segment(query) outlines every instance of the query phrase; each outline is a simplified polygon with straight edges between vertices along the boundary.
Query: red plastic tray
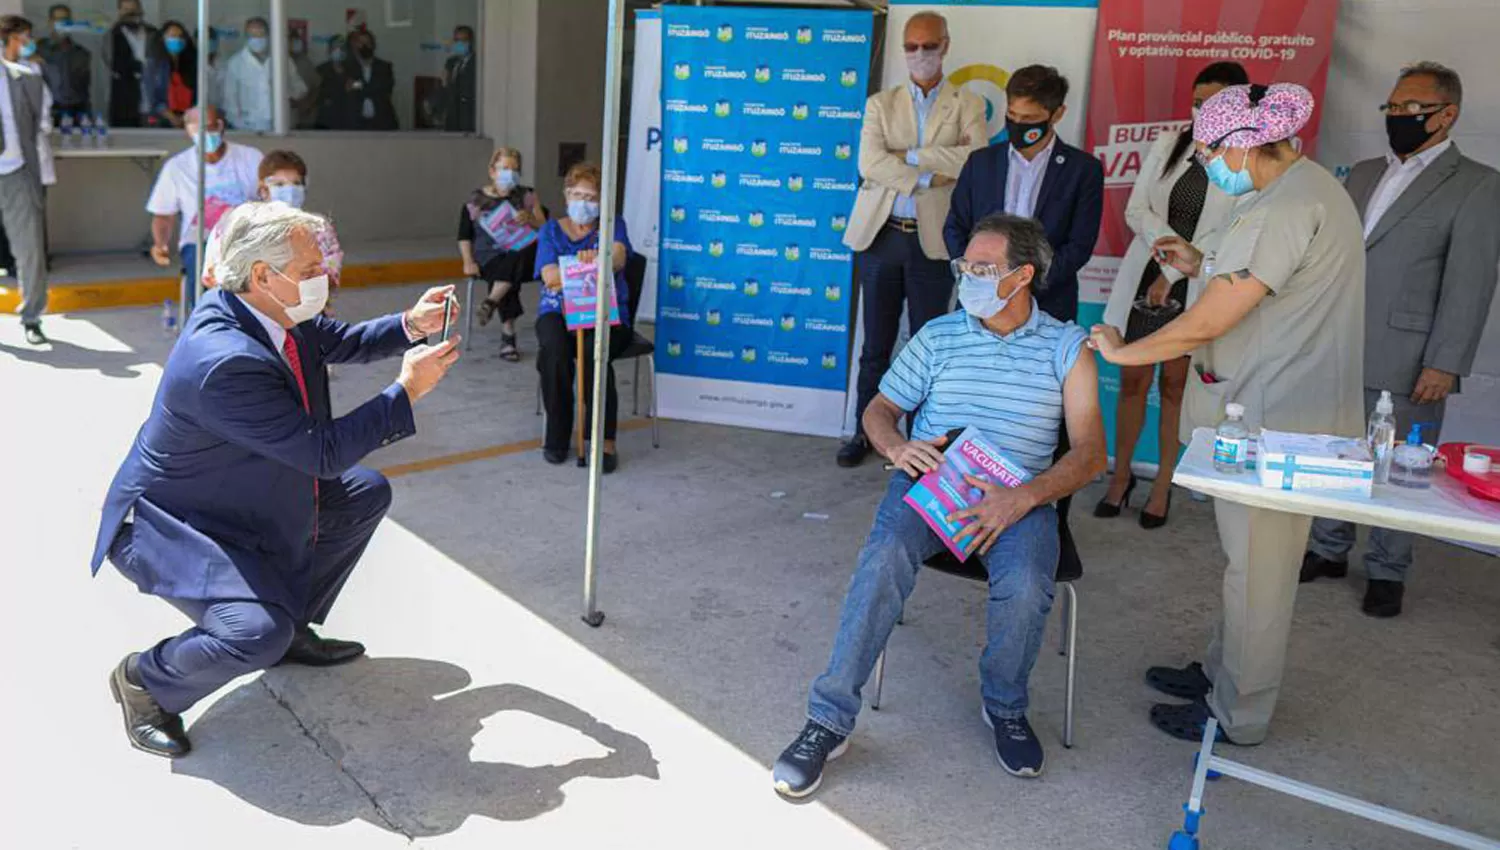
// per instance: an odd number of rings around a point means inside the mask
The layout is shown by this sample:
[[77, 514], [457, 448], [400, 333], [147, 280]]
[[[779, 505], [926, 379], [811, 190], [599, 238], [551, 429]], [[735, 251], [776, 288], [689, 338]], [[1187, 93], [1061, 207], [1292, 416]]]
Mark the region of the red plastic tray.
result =
[[1463, 471], [1463, 458], [1466, 451], [1475, 444], [1454, 442], [1442, 444], [1438, 449], [1438, 453], [1446, 460], [1446, 469], [1449, 476], [1464, 484], [1471, 495], [1493, 501], [1500, 501], [1500, 448], [1485, 446], [1474, 446], [1479, 452], [1490, 456], [1493, 462], [1491, 471], [1484, 474], [1477, 474]]

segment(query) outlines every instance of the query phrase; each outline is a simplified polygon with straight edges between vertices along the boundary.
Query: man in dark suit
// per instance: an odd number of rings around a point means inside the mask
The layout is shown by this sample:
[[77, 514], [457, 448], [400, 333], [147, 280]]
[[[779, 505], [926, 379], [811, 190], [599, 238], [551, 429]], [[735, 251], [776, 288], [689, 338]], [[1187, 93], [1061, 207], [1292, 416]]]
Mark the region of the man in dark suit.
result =
[[[1463, 155], [1449, 135], [1462, 110], [1462, 83], [1456, 71], [1434, 62], [1421, 62], [1403, 69], [1384, 109], [1390, 153], [1355, 164], [1345, 184], [1362, 216], [1366, 255], [1364, 385], [1367, 412], [1374, 409], [1382, 390], [1391, 392], [1399, 442], [1415, 422], [1432, 425], [1423, 438], [1436, 444], [1446, 402], [1472, 367], [1496, 289], [1500, 249], [1500, 173]], [[1413, 559], [1413, 534], [1372, 527], [1364, 560], [1368, 582], [1361, 610], [1372, 617], [1395, 617], [1402, 611], [1405, 578]], [[1314, 522], [1300, 577], [1303, 582], [1346, 575], [1348, 554], [1355, 543], [1355, 524], [1320, 518]]]
[[[322, 317], [328, 285], [315, 235], [325, 220], [281, 203], [249, 203], [231, 213], [214, 273], [219, 286], [204, 295], [168, 359], [153, 408], [109, 489], [91, 566], [96, 573], [106, 557], [143, 592], [161, 597], [194, 620], [194, 628], [124, 658], [109, 677], [110, 689], [123, 711], [127, 737], [138, 750], [173, 758], [191, 749], [179, 714], [232, 679], [282, 662], [325, 666], [353, 660], [364, 652], [361, 644], [320, 638], [308, 625], [322, 622], [391, 502], [390, 484], [376, 471], [355, 465], [369, 452], [415, 433], [412, 404], [436, 386], [458, 355], [454, 340], [430, 347], [413, 344], [440, 328], [451, 286], [431, 289], [408, 311], [352, 326]], [[326, 363], [371, 361], [405, 352], [399, 377], [387, 389], [343, 417], [332, 418], [324, 373]]]
[[113, 128], [146, 126], [148, 115], [153, 114], [148, 93], [144, 89], [143, 83], [149, 48], [157, 40], [158, 30], [145, 22], [140, 0], [117, 0], [118, 20], [105, 37], [103, 60], [110, 77], [108, 113], [108, 125]]
[[348, 44], [352, 54], [346, 61], [346, 81], [353, 130], [398, 130], [398, 121], [392, 99], [395, 86], [393, 67], [390, 62], [375, 57], [376, 45], [374, 35], [366, 30], [356, 30], [349, 35]]
[[[975, 224], [990, 214], [1001, 212], [1037, 219], [1043, 226], [1055, 256], [1044, 287], [1039, 287], [1036, 296], [1040, 308], [1058, 321], [1076, 322], [1078, 310], [1078, 273], [1091, 256], [1098, 235], [1103, 207], [1103, 167], [1095, 157], [1056, 138], [1055, 126], [1065, 114], [1069, 83], [1053, 66], [1031, 65], [1017, 70], [1007, 82], [1007, 140], [974, 152], [965, 163], [953, 192], [943, 236], [951, 257], [961, 257]], [[1074, 575], [1079, 568], [1077, 552], [1067, 520], [1071, 496], [1057, 503], [1061, 542], [1059, 573]], [[1065, 428], [1056, 451], [1059, 459], [1070, 449]]]
[[449, 132], [475, 132], [475, 101], [477, 82], [476, 68], [477, 64], [474, 58], [474, 32], [471, 27], [462, 25], [455, 28], [452, 49], [454, 55], [446, 61], [444, 73], [444, 129]]

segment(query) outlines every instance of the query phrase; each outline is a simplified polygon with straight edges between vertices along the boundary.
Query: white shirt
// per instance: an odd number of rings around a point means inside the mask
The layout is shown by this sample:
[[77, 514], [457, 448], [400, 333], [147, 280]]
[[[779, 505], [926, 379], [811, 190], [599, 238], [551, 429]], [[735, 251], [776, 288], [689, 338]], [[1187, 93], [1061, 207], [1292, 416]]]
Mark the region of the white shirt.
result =
[[257, 309], [246, 299], [240, 297], [240, 302], [257, 320], [263, 327], [269, 336], [275, 350], [284, 362], [289, 362], [284, 348], [286, 339], [288, 334], [287, 330], [274, 320]]
[[[373, 120], [375, 116], [375, 104], [362, 88], [361, 92], [362, 98], [361, 115], [366, 120]], [[367, 86], [371, 80], [373, 69], [373, 60], [367, 62], [360, 58], [359, 63], [362, 73], [363, 81]]]
[[144, 70], [147, 63], [146, 53], [147, 33], [146, 26], [142, 25], [133, 29], [129, 27], [121, 27], [120, 31], [126, 40], [134, 59], [142, 65], [141, 86], [139, 112], [144, 115], [152, 112], [151, 98]]
[[1056, 139], [1055, 133], [1048, 145], [1029, 160], [1018, 152], [1013, 145], [1008, 149], [1009, 163], [1005, 199], [1005, 211], [1011, 214], [1029, 218], [1033, 217], [1040, 194], [1040, 190]]
[[[263, 156], [262, 151], [245, 145], [226, 142], [227, 147], [223, 159], [206, 164], [207, 190], [205, 232], [211, 231], [226, 211], [255, 197], [258, 180], [258, 168]], [[162, 168], [146, 205], [146, 210], [154, 215], [181, 215], [179, 246], [195, 244], [198, 200], [198, 162], [195, 148], [189, 148], [169, 158]]]
[[1387, 153], [1387, 166], [1371, 197], [1364, 219], [1364, 235], [1367, 240], [1377, 224], [1390, 207], [1431, 163], [1445, 152], [1452, 144], [1451, 138], [1420, 153], [1408, 157], [1405, 163], [1393, 153]]
[[[259, 58], [247, 47], [232, 56], [226, 66], [221, 84], [225, 117], [231, 126], [237, 129], [261, 132], [271, 132], [274, 122], [274, 105], [272, 95], [272, 72], [269, 57]], [[288, 96], [294, 99], [304, 97], [308, 90], [298, 74], [291, 73], [287, 75]]]
[[[9, 76], [38, 75], [34, 68], [0, 59], [0, 123], [3, 127], [3, 143], [0, 147], [0, 175], [15, 173], [26, 165], [9, 84]], [[50, 90], [43, 86], [43, 114], [37, 117], [38, 135], [50, 133], [50, 117], [53, 104]]]

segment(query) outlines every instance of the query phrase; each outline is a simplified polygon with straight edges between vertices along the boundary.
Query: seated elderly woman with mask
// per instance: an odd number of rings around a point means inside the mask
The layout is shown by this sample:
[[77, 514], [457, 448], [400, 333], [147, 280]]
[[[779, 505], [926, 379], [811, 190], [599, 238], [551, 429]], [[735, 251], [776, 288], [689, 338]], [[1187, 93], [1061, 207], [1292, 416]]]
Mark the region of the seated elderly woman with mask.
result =
[[[568, 215], [545, 222], [537, 240], [536, 271], [545, 286], [538, 308], [536, 329], [540, 349], [538, 363], [546, 422], [543, 452], [546, 462], [558, 465], [566, 460], [574, 420], [573, 379], [576, 366], [575, 342], [565, 323], [561, 261], [570, 256], [585, 264], [595, 264], [599, 250], [599, 229], [601, 173], [599, 167], [590, 163], [580, 163], [570, 168], [563, 182]], [[616, 216], [611, 258], [621, 321], [628, 324], [626, 286], [623, 273], [630, 246], [624, 220]], [[615, 444], [618, 404], [613, 366], [608, 367], [602, 472], [612, 473], [619, 464]], [[631, 342], [631, 332], [624, 326], [612, 329], [610, 336], [610, 361], [618, 357]], [[584, 357], [584, 386], [592, 387], [592, 356]], [[586, 331], [583, 345], [586, 354], [594, 351], [593, 331]], [[586, 390], [585, 404], [592, 405], [592, 392]]]
[[[1346, 190], [1327, 170], [1301, 155], [1293, 140], [1314, 112], [1313, 96], [1301, 85], [1283, 84], [1229, 86], [1204, 103], [1193, 128], [1197, 152], [1211, 181], [1229, 196], [1244, 196], [1223, 226], [1190, 242], [1174, 235], [1156, 240], [1156, 255], [1190, 277], [1208, 280], [1198, 301], [1159, 331], [1127, 344], [1115, 326], [1095, 325], [1091, 341], [1106, 360], [1124, 366], [1145, 366], [1194, 353], [1183, 407], [1182, 437], [1186, 442], [1195, 427], [1215, 427], [1230, 402], [1242, 404], [1249, 428], [1354, 436], [1363, 435], [1364, 238], [1360, 218]], [[1148, 684], [1188, 704], [1157, 704], [1151, 711], [1152, 724], [1174, 737], [1199, 741], [1210, 712], [1221, 724], [1220, 733], [1233, 744], [1256, 744], [1265, 739], [1280, 689], [1300, 567], [1312, 519], [1306, 516], [1254, 508], [1220, 499], [1214, 502], [1219, 534], [1229, 562], [1223, 585], [1224, 611], [1204, 660], [1179, 669], [1160, 667], [1147, 671]]]

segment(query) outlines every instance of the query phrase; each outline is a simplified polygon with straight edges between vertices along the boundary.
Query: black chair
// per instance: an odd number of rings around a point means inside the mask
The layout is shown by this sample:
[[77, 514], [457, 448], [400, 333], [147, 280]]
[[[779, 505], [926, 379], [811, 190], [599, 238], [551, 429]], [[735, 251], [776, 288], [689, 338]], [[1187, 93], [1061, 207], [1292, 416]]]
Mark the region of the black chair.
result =
[[[632, 324], [622, 327], [631, 334], [631, 342], [614, 361], [634, 360], [634, 376], [632, 386], [632, 415], [640, 415], [641, 361], [647, 361], [651, 388], [647, 416], [651, 419], [653, 448], [660, 448], [659, 425], [656, 403], [656, 372], [654, 356], [655, 349], [654, 342], [636, 331], [634, 327], [647, 267], [647, 258], [633, 251], [628, 255], [624, 271], [627, 285], [627, 312]], [[540, 382], [537, 389], [536, 415], [542, 415], [542, 401]], [[616, 332], [621, 329], [611, 329]]]
[[[1062, 558], [1055, 581], [1062, 594], [1061, 616], [1064, 624], [1064, 631], [1060, 653], [1067, 658], [1064, 717], [1062, 741], [1065, 747], [1072, 748], [1077, 642], [1077, 596], [1074, 582], [1081, 577], [1081, 567], [1076, 566], [1067, 574], [1063, 573]], [[926, 561], [924, 566], [935, 570], [982, 583], [988, 588], [988, 574], [981, 561], [972, 557], [962, 562], [945, 550]], [[877, 660], [874, 679], [874, 691], [871, 701], [871, 710], [880, 710], [886, 655], [884, 650]]]

